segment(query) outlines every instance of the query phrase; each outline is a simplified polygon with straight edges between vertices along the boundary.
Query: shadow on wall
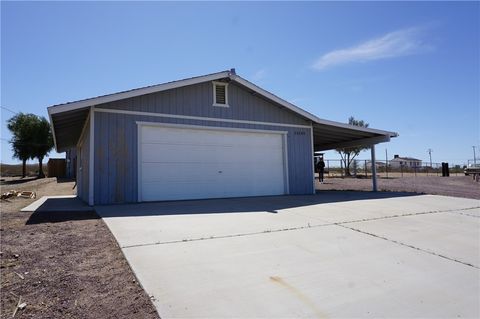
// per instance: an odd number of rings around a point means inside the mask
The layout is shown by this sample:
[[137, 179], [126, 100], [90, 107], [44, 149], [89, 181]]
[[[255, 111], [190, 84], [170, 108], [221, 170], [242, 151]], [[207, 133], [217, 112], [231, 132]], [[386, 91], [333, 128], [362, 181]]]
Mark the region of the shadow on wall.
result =
[[381, 199], [411, 196], [417, 196], [417, 193], [383, 192], [332, 191], [321, 191], [313, 195], [299, 195], [254, 197], [236, 198], [172, 201], [141, 203], [117, 205], [104, 205], [95, 207], [100, 216], [107, 217], [142, 216], [167, 215], [200, 214], [239, 213], [241, 212], [250, 213], [263, 212], [278, 213], [278, 210], [307, 206], [340, 202], [376, 199]]

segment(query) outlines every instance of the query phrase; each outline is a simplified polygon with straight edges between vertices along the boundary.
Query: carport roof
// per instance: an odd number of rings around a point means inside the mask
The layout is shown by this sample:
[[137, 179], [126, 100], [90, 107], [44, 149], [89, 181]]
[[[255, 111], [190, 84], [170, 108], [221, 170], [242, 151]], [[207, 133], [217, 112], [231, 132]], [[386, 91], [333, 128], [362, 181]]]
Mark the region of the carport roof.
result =
[[231, 70], [170, 82], [130, 90], [47, 107], [53, 132], [56, 149], [60, 152], [76, 145], [81, 135], [91, 107], [101, 104], [186, 86], [217, 80], [225, 79], [236, 83], [256, 93], [264, 98], [285, 108], [310, 121], [313, 127], [314, 147], [316, 151], [360, 145], [370, 145], [389, 141], [391, 137], [397, 137], [398, 133], [370, 128], [365, 128], [322, 119], [296, 106], [261, 88], [237, 75], [234, 69]]

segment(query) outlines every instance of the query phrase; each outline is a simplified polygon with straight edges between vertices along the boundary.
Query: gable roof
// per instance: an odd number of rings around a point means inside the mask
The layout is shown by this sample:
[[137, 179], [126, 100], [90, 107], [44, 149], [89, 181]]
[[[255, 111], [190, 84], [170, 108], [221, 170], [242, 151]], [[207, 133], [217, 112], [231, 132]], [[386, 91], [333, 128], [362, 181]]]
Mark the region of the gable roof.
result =
[[[249, 89], [269, 100], [283, 107], [312, 122], [314, 129], [314, 136], [324, 136], [323, 140], [329, 142], [316, 145], [316, 150], [324, 150], [333, 148], [350, 146], [351, 142], [357, 145], [366, 138], [376, 138], [365, 142], [373, 144], [387, 141], [392, 137], [399, 136], [394, 132], [360, 127], [322, 119], [275, 95], [265, 90], [237, 75], [234, 69], [230, 70], [154, 85], [95, 97], [51, 106], [48, 109], [51, 124], [57, 151], [63, 151], [69, 147], [75, 146], [89, 112], [89, 108], [96, 105], [144, 95], [168, 90], [201, 83], [223, 79], [228, 79]], [[342, 135], [342, 139], [324, 138], [333, 134]], [[348, 143], [343, 146], [338, 144], [339, 143]]]

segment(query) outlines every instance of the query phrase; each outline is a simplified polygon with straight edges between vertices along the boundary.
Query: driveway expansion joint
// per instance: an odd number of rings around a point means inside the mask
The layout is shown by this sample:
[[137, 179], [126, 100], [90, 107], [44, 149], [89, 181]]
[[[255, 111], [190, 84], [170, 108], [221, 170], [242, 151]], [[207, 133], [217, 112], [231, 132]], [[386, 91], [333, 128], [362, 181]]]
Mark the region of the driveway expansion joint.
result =
[[474, 217], [479, 217], [474, 215], [462, 213], [458, 212], [461, 211], [476, 209], [480, 208], [480, 206], [474, 206], [476, 207], [472, 207], [459, 209], [439, 210], [423, 212], [413, 213], [409, 213], [399, 214], [387, 216], [378, 217], [361, 219], [357, 220], [342, 222], [335, 223], [336, 225], [353, 223], [371, 221], [381, 220], [386, 219], [402, 217], [406, 217], [413, 216], [430, 214], [445, 213], [454, 213], [471, 216]]
[[433, 255], [439, 257], [471, 267], [478, 269], [480, 269], [480, 267], [460, 260], [453, 258], [437, 253], [436, 252], [424, 249], [408, 244], [395, 240], [371, 233], [352, 227], [340, 224], [337, 224], [337, 226], [352, 230], [353, 231], [357, 232], [390, 242], [399, 245], [413, 249]]
[[[469, 210], [480, 208], [480, 206], [450, 210], [440, 210], [424, 212], [399, 214], [388, 216], [361, 219], [349, 221], [337, 222], [312, 225], [309, 223], [304, 226], [279, 229], [259, 231], [257, 232], [244, 233], [228, 235], [206, 237], [185, 239], [168, 241], [164, 241], [149, 243], [136, 244], [121, 246], [122, 249], [150, 246], [169, 244], [184, 243], [196, 241], [231, 238], [265, 234], [289, 231], [294, 231], [312, 228], [331, 226], [341, 226], [349, 229], [358, 231], [363, 233], [362, 231], [342, 225], [346, 224], [371, 221], [394, 218], [405, 217], [419, 215], [442, 213], [450, 212], [452, 213], [460, 211]], [[476, 266], [449, 258], [432, 252], [428, 252], [433, 254], [477, 268]], [[377, 237], [394, 242], [396, 242], [373, 234], [364, 233]], [[412, 248], [423, 250], [412, 246]], [[402, 245], [409, 246], [406, 243]], [[476, 217], [478, 216], [468, 215], [471, 216]]]
[[[470, 214], [466, 213], [463, 213], [458, 210], [456, 211], [450, 211], [449, 213], [457, 214], [467, 216], [476, 218], [480, 218], [480, 216]], [[474, 209], [473, 207], [472, 209]]]
[[247, 233], [234, 234], [230, 235], [214, 236], [198, 238], [187, 239], [168, 241], [151, 243], [139, 244], [130, 245], [122, 246], [122, 249], [140, 247], [148, 246], [169, 244], [182, 243], [197, 241], [216, 239], [221, 239], [239, 237], [272, 233], [298, 230], [310, 228], [319, 227], [332, 226], [336, 223], [328, 223], [326, 224], [321, 224], [312, 226], [309, 224], [305, 226], [296, 227], [262, 231]]

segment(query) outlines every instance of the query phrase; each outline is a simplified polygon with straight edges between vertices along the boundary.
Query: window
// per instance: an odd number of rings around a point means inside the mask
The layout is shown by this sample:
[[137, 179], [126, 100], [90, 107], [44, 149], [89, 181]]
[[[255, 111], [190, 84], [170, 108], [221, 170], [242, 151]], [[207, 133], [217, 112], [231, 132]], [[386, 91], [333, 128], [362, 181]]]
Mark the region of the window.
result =
[[228, 83], [218, 82], [213, 82], [213, 106], [228, 107], [229, 107], [228, 102]]

